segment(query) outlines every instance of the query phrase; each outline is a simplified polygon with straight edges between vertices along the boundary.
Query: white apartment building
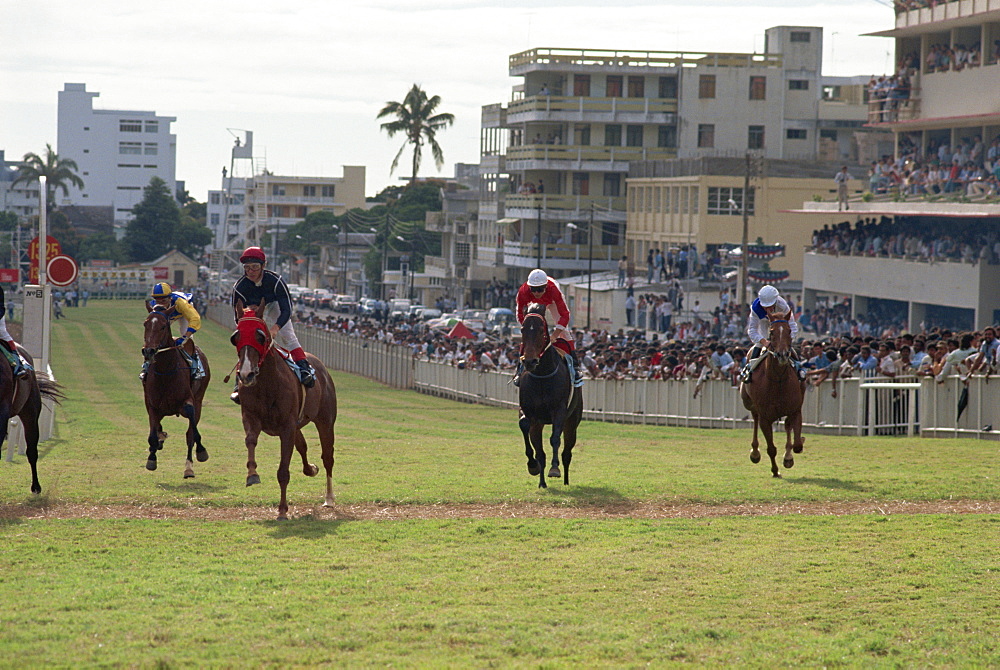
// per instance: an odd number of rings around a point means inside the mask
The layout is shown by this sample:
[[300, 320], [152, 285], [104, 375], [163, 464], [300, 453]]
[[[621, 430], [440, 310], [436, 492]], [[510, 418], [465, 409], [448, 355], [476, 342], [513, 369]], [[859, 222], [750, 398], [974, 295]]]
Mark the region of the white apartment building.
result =
[[613, 269], [625, 251], [626, 212], [625, 181], [632, 161], [743, 155], [748, 149], [766, 158], [814, 160], [820, 155], [843, 161], [855, 154], [854, 134], [867, 120], [863, 96], [845, 97], [853, 80], [822, 78], [822, 28], [784, 26], [767, 29], [765, 53], [668, 52], [538, 48], [510, 55], [509, 72], [522, 80], [512, 88], [511, 103], [483, 107], [481, 139], [481, 197], [474, 278], [484, 282], [505, 268], [508, 281], [521, 281], [529, 268], [539, 265], [556, 274]]
[[87, 91], [84, 83], [67, 83], [58, 95], [58, 119], [57, 152], [61, 157], [73, 159], [79, 167], [79, 175], [85, 184], [83, 190], [71, 187], [68, 196], [57, 195], [57, 205], [113, 206], [116, 235], [122, 236], [126, 223], [132, 218], [132, 208], [142, 200], [143, 190], [154, 176], [163, 180], [172, 194], [176, 191], [176, 137], [169, 126], [177, 117], [160, 116], [152, 111], [94, 109], [93, 100], [101, 94]]
[[21, 162], [7, 162], [4, 150], [0, 150], [0, 211], [10, 211], [17, 215], [22, 222], [27, 221], [30, 217], [38, 215], [40, 190], [39, 182], [12, 184], [13, 180], [17, 177], [19, 167]]

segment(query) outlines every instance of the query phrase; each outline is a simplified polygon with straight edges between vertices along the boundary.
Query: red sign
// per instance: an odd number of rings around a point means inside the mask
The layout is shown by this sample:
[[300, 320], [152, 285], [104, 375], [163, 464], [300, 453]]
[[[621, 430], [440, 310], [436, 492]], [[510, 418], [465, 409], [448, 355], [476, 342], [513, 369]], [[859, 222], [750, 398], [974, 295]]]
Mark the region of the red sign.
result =
[[169, 280], [169, 267], [157, 266], [152, 267], [153, 277], [156, 280], [162, 280], [166, 281]]
[[[38, 284], [39, 280], [39, 239], [37, 236], [29, 243], [29, 258], [30, 262], [29, 279], [29, 284]], [[47, 236], [46, 255], [47, 260], [61, 254], [61, 246], [57, 239], [51, 236]]]
[[77, 263], [72, 257], [65, 255], [56, 255], [48, 261], [46, 270], [48, 282], [56, 286], [66, 286], [73, 283], [77, 278], [79, 271]]
[[19, 279], [19, 269], [12, 269], [0, 268], [0, 283], [18, 283]]

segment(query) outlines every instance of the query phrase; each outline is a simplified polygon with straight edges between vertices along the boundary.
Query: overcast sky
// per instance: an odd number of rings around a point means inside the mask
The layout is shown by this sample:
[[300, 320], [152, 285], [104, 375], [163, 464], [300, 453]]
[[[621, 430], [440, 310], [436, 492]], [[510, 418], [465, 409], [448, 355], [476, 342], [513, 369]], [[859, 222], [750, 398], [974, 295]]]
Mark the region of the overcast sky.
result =
[[[89, 91], [99, 91], [96, 108], [141, 110], [178, 118], [171, 128], [177, 136], [177, 175], [200, 202], [220, 186], [222, 166], [228, 166], [234, 129], [254, 130], [255, 155], [266, 157], [267, 169], [277, 174], [341, 177], [343, 165], [366, 165], [369, 196], [409, 173], [409, 154], [404, 152], [399, 171], [390, 177], [389, 166], [403, 139], [383, 134], [375, 117], [386, 101], [401, 100], [413, 82], [442, 98], [441, 110], [455, 114], [456, 124], [439, 135], [446, 162], [441, 174], [451, 176], [454, 162], [478, 163], [480, 106], [509, 101], [514, 80], [508, 76], [507, 56], [529, 48], [546, 47], [669, 51], [763, 52], [765, 28], [782, 24], [824, 27], [824, 75], [867, 75], [892, 71], [891, 40], [860, 35], [893, 27], [889, 0], [841, 0], [837, 2], [698, 0], [623, 0], [621, 5], [603, 0], [422, 0], [301, 0], [282, 9], [272, 1], [175, 0], [169, 3], [131, 3], [108, 0], [47, 0], [43, 2], [0, 1], [0, 146], [11, 160], [56, 144], [57, 94], [66, 82], [85, 83]], [[420, 175], [438, 174], [428, 151]]]

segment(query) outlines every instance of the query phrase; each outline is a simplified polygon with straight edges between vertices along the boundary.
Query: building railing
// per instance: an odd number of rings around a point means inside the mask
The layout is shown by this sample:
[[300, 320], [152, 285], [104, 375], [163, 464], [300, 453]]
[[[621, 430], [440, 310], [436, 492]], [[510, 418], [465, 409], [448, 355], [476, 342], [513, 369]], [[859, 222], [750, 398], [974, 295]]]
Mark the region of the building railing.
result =
[[590, 115], [640, 114], [652, 120], [656, 114], [668, 115], [676, 113], [678, 107], [676, 98], [649, 98], [569, 96], [553, 95], [536, 95], [509, 103], [507, 114], [508, 123], [516, 121], [515, 115], [527, 113], [543, 113], [548, 114], [569, 113], [581, 119], [585, 119]]
[[526, 144], [507, 148], [506, 163], [513, 170], [517, 161], [543, 161], [547, 162], [564, 161], [578, 164], [586, 162], [605, 163], [616, 161], [626, 163], [632, 161], [675, 159], [677, 152], [676, 148], [658, 147], [641, 147], [590, 145]]
[[[810, 434], [867, 435], [920, 435], [926, 437], [975, 437], [981, 439], [1000, 439], [1000, 383], [979, 376], [969, 379], [968, 404], [959, 419], [957, 410], [964, 383], [955, 375], [939, 385], [931, 378], [893, 380], [886, 378], [847, 378], [809, 388], [803, 406], [803, 430]], [[517, 389], [512, 385], [510, 372], [481, 372], [414, 358], [410, 348], [299, 326], [296, 333], [304, 348], [320, 358], [328, 368], [359, 375], [396, 388], [409, 389], [459, 401], [511, 408], [517, 407]], [[696, 381], [622, 380], [592, 379], [583, 386], [584, 419], [609, 422], [704, 428], [751, 428], [753, 423], [735, 388], [726, 380], [706, 380], [695, 399]], [[226, 304], [208, 307], [205, 314], [228, 328], [233, 325], [231, 308]], [[831, 396], [835, 383], [838, 396]]]
[[596, 207], [595, 218], [599, 220], [624, 219], [626, 203], [625, 197], [619, 196], [602, 196], [562, 195], [545, 193], [526, 195], [508, 195], [505, 200], [506, 209], [529, 209], [536, 210], [541, 206], [543, 219], [546, 218], [546, 212], [551, 210], [560, 212], [554, 216], [565, 219], [567, 212], [577, 213], [586, 212], [585, 216], [589, 216], [592, 205]]
[[616, 50], [535, 48], [514, 54], [509, 57], [509, 67], [511, 71], [533, 65], [545, 65], [634, 68], [655, 67], [665, 68], [697, 65], [713, 67], [781, 67], [782, 56], [778, 54], [720, 53], [672, 52]]

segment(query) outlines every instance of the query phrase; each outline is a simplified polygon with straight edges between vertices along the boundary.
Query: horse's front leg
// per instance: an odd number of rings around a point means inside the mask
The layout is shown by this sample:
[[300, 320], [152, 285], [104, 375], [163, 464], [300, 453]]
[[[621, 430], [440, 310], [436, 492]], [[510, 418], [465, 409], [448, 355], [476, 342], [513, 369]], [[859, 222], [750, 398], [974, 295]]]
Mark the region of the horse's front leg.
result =
[[307, 443], [301, 429], [297, 429], [295, 437], [294, 444], [301, 457], [303, 466], [303, 472], [306, 476], [313, 477], [319, 472], [318, 466], [309, 462], [307, 458]]
[[[32, 482], [30, 490], [34, 494], [40, 494], [42, 490], [37, 476], [38, 444], [40, 432], [38, 424], [39, 412], [23, 412], [19, 415], [26, 447], [26, 456], [30, 465]], [[0, 446], [7, 440], [9, 415], [7, 412], [0, 412]]]
[[287, 520], [287, 513], [288, 509], [287, 498], [287, 486], [290, 480], [290, 472], [289, 467], [293, 451], [296, 446], [296, 433], [301, 437], [301, 431], [294, 427], [293, 429], [284, 431], [280, 436], [281, 445], [280, 448], [280, 459], [277, 474], [277, 478], [280, 490], [280, 497], [277, 520]]
[[255, 449], [257, 445], [260, 431], [260, 427], [249, 423], [244, 418], [245, 444], [247, 451], [247, 471], [246, 486], [248, 487], [260, 483], [260, 478], [256, 470], [257, 464], [255, 458]]
[[554, 478], [559, 478], [561, 474], [559, 467], [559, 457], [562, 435], [565, 422], [565, 411], [553, 416], [552, 430], [549, 442], [552, 449], [551, 466], [547, 476]]
[[523, 436], [525, 448], [525, 453], [527, 460], [527, 468], [530, 476], [538, 476], [539, 471], [533, 448], [531, 444], [529, 434], [531, 421], [522, 413], [519, 418], [519, 427]]
[[183, 476], [185, 479], [196, 477], [193, 468], [193, 452], [197, 430], [195, 420], [195, 409], [193, 403], [189, 401], [183, 406], [181, 411], [182, 415], [188, 419], [188, 427], [186, 433], [186, 438], [187, 452]]
[[787, 469], [794, 467], [794, 458], [792, 454], [793, 449], [792, 432], [793, 421], [792, 416], [787, 416], [784, 425], [786, 436], [785, 452], [783, 460], [783, 466]]
[[771, 461], [771, 469], [773, 477], [781, 477], [776, 461], [777, 449], [773, 441], [773, 430], [772, 423], [768, 421], [760, 420], [760, 428], [767, 445], [767, 453]]
[[759, 430], [760, 420], [759, 416], [755, 411], [751, 412], [753, 420], [753, 434], [751, 446], [750, 458], [751, 462], [755, 464], [760, 462], [761, 456], [759, 451], [758, 428]]
[[535, 466], [539, 477], [539, 488], [547, 488], [544, 470], [546, 459], [543, 444], [543, 431], [544, 425], [539, 421], [535, 420], [531, 422], [529, 431], [530, 441], [534, 449]]
[[153, 411], [149, 411], [149, 426], [150, 428], [147, 440], [149, 447], [149, 451], [145, 468], [150, 471], [155, 471], [157, 468], [157, 460], [156, 451], [162, 449], [163, 443], [167, 436], [162, 430], [161, 422], [162, 418]]
[[792, 417], [789, 417], [789, 421], [791, 421], [792, 429], [794, 436], [794, 441], [792, 445], [792, 448], [795, 453], [802, 453], [804, 446], [804, 438], [802, 435], [802, 415], [801, 410]]

